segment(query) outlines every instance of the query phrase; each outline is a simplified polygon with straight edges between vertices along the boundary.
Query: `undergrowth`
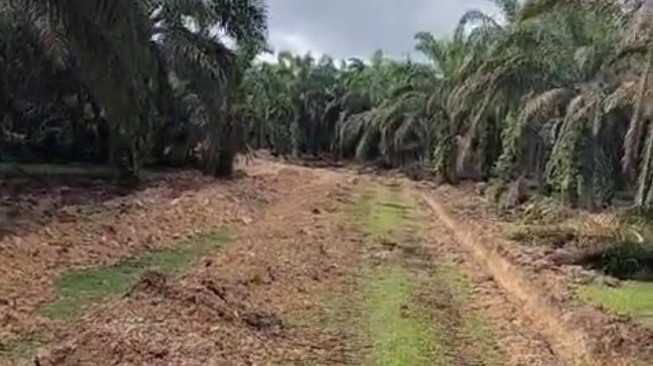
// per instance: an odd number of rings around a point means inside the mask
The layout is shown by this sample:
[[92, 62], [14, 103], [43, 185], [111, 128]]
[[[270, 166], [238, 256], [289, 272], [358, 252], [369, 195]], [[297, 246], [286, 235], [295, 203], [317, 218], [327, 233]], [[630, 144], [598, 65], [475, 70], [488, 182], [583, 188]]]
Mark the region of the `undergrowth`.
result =
[[644, 281], [653, 281], [653, 243], [649, 242], [640, 242], [624, 241], [597, 254], [589, 255], [582, 259], [581, 264], [623, 280], [630, 279]]
[[519, 209], [508, 235], [510, 239], [534, 245], [542, 245], [557, 248], [569, 247], [579, 251], [572, 256], [570, 262], [623, 281], [617, 286], [608, 285], [600, 281], [579, 286], [577, 293], [580, 299], [588, 303], [614, 313], [628, 316], [653, 327], [653, 212], [631, 209], [600, 215], [593, 215], [599, 219], [593, 219], [587, 212], [571, 209], [548, 198], [539, 198], [531, 201]]
[[593, 305], [601, 307], [609, 311], [617, 314], [629, 316], [641, 323], [653, 328], [653, 283], [647, 282], [628, 281], [623, 283], [618, 287], [612, 287], [600, 284], [590, 284], [582, 286], [578, 291], [580, 298]]

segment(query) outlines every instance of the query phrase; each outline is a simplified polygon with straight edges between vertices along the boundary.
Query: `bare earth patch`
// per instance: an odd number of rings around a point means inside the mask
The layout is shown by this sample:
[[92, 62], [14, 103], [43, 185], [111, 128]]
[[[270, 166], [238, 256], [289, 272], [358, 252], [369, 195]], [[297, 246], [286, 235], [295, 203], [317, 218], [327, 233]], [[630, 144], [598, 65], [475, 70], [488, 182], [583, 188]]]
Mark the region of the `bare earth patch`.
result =
[[266, 188], [265, 175], [260, 175], [253, 169], [253, 174], [230, 182], [221, 182], [190, 172], [165, 174], [154, 177], [145, 189], [125, 196], [117, 196], [107, 200], [90, 199], [94, 191], [74, 194], [77, 199], [68, 199], [52, 203], [52, 197], [43, 198], [53, 211], [47, 222], [40, 225], [37, 218], [30, 218], [17, 232], [4, 236], [0, 241], [0, 316], [2, 327], [0, 331], [0, 353], [10, 352], [14, 348], [24, 348], [24, 344], [36, 344], [40, 333], [48, 333], [53, 323], [48, 317], [39, 315], [47, 303], [62, 300], [58, 282], [76, 272], [81, 273], [96, 268], [120, 266], [122, 262], [158, 251], [175, 250], [179, 242], [221, 229], [228, 225], [241, 225], [252, 220], [257, 208], [274, 199], [275, 193]]
[[[550, 366], [580, 365], [583, 359], [560, 350], [560, 342], [575, 334], [552, 334], [508, 286], [487, 263], [501, 264], [496, 258], [483, 257], [473, 251], [475, 243], [461, 245], [461, 235], [445, 220], [437, 220], [415, 183], [389, 177], [370, 177], [342, 169], [321, 169], [292, 166], [265, 160], [243, 167], [245, 176], [230, 182], [211, 182], [169, 195], [173, 182], [115, 200], [126, 203], [107, 204], [88, 216], [80, 209], [74, 221], [56, 220], [24, 236], [4, 237], [0, 261], [9, 265], [0, 287], [8, 300], [0, 303], [0, 320], [4, 321], [0, 341], [0, 364], [49, 366], [142, 365], [254, 365], [303, 366], [322, 365], [411, 366], [415, 365]], [[474, 203], [464, 209], [455, 205], [463, 199], [446, 191], [436, 196], [475, 236], [493, 220]], [[648, 350], [639, 338], [612, 345], [617, 355], [598, 353], [603, 361], [630, 355], [636, 345], [643, 356]], [[601, 342], [615, 341], [613, 330], [631, 331], [630, 325], [600, 329], [599, 324], [614, 326], [615, 322], [591, 324]], [[553, 294], [565, 294], [560, 278], [546, 273], [541, 287]], [[227, 228], [229, 240], [203, 242], [200, 235]], [[574, 325], [574, 314], [586, 315], [573, 303], [560, 321]], [[524, 279], [535, 280], [534, 270], [526, 265]], [[513, 260], [511, 252], [505, 249], [494, 254]], [[495, 240], [484, 234], [482, 246]]]

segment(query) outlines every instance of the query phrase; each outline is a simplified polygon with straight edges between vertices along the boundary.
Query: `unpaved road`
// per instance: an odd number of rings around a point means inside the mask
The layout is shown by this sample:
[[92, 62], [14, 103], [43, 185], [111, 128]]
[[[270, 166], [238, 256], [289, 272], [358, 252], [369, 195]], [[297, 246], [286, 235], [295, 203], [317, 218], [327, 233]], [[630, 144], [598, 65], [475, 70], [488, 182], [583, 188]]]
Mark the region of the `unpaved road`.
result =
[[[79, 285], [57, 290], [56, 282], [42, 279], [63, 274], [70, 263], [43, 272], [40, 282], [25, 282], [18, 291], [26, 304], [39, 303], [48, 298], [32, 286], [44, 286], [43, 292], [81, 299], [88, 302], [65, 318], [47, 318], [35, 306], [7, 311], [13, 331], [3, 339], [0, 363], [10, 365], [168, 365], [172, 366], [193, 365], [368, 365], [372, 366], [465, 365], [552, 366], [581, 364], [552, 346], [556, 341], [487, 271], [468, 249], [460, 245], [450, 227], [437, 218], [414, 184], [403, 180], [360, 176], [350, 172], [303, 168], [259, 161], [244, 168], [248, 177], [234, 183], [250, 196], [252, 180], [266, 203], [254, 205], [236, 194], [216, 225], [228, 228], [231, 240], [199, 253], [175, 271], [164, 270], [169, 263], [178, 264], [179, 259], [171, 254], [134, 274], [127, 287], [117, 286], [102, 299], [68, 293], [90, 289]], [[112, 270], [93, 271], [101, 286], [118, 279]], [[196, 200], [203, 210], [188, 204], [187, 212], [203, 212], [207, 206], [222, 204], [202, 199]], [[100, 268], [103, 264], [90, 260], [74, 262], [87, 270]], [[201, 216], [200, 231], [208, 231], [211, 216]], [[124, 259], [127, 252], [117, 250], [113, 257]], [[605, 364], [619, 364], [616, 358]]]

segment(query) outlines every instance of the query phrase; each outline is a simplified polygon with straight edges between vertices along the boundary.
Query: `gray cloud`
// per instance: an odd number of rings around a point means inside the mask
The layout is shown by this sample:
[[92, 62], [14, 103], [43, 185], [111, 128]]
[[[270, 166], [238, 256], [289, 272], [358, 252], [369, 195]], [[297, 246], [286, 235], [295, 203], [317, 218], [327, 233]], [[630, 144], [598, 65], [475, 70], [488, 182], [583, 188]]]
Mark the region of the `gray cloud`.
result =
[[388, 56], [398, 57], [413, 52], [413, 37], [416, 32], [425, 30], [430, 31], [439, 36], [444, 36], [450, 33], [466, 10], [477, 8], [493, 13], [494, 8], [489, 0], [267, 0], [270, 13], [270, 41], [276, 51], [287, 50], [303, 53], [309, 51], [316, 55], [327, 54], [337, 58], [344, 58], [353, 56], [366, 57], [378, 49], [383, 49]]

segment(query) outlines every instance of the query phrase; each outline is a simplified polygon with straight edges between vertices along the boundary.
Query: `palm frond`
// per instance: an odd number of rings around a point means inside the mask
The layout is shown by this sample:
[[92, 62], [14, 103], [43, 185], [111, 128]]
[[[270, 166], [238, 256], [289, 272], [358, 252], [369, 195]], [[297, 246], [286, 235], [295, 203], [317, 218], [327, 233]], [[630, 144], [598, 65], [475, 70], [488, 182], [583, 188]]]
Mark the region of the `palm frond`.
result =
[[508, 23], [513, 23], [517, 18], [518, 12], [520, 8], [520, 4], [518, 0], [491, 0], [502, 12], [503, 16]]
[[576, 0], [526, 0], [519, 11], [516, 17], [518, 21], [522, 22], [528, 20], [547, 14], [564, 9], [574, 8], [580, 6], [580, 1]]
[[479, 26], [487, 26], [487, 25], [495, 27], [499, 27], [499, 25], [495, 19], [482, 11], [477, 9], [473, 9], [464, 13], [460, 19], [459, 24], [463, 27], [467, 26], [467, 25], [471, 24]]
[[529, 99], [524, 105], [519, 114], [518, 120], [520, 125], [528, 125], [528, 124], [536, 121], [540, 122], [557, 117], [558, 112], [561, 110], [561, 107], [569, 105], [571, 100], [575, 95], [574, 91], [567, 88], [555, 88], [542, 93]]

